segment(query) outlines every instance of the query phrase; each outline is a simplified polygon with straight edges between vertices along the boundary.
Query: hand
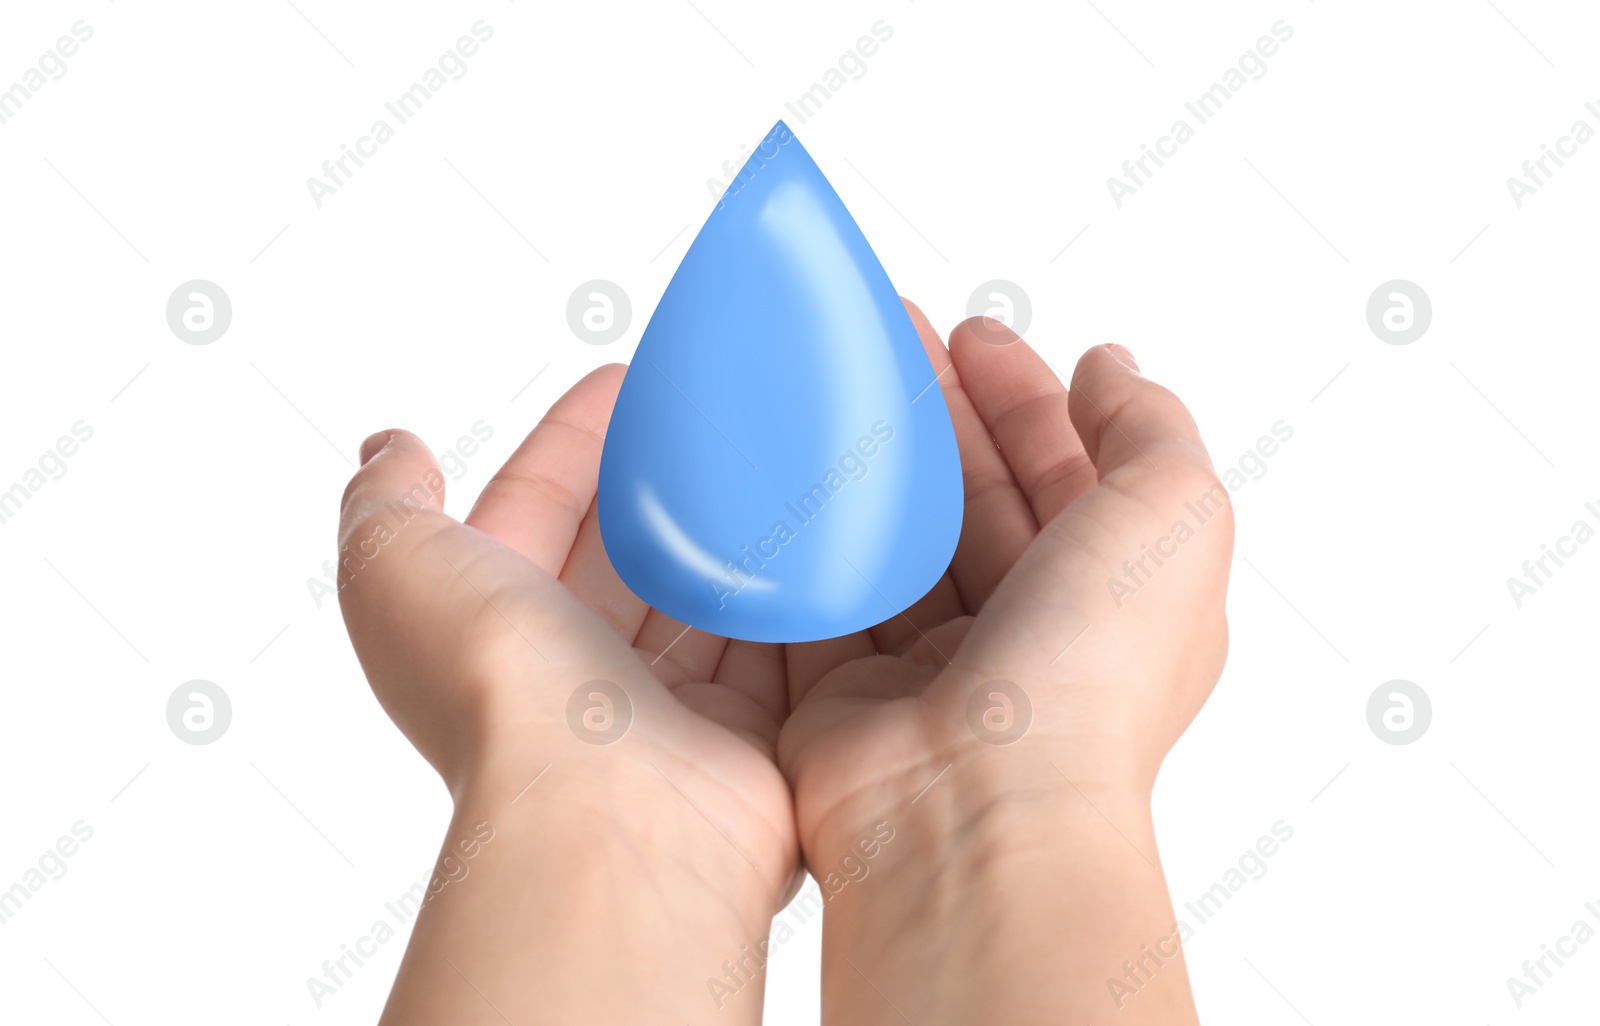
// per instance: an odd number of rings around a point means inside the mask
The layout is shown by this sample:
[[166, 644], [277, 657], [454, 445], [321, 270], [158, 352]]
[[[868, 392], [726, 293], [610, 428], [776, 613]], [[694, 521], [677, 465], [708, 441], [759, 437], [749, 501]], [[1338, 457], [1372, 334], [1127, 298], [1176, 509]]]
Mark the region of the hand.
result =
[[[959, 548], [945, 578], [906, 614], [860, 635], [790, 649], [792, 711], [780, 737], [780, 762], [794, 787], [801, 846], [812, 867], [830, 867], [873, 850], [880, 868], [830, 906], [824, 949], [824, 1009], [847, 1021], [901, 1021], [886, 1000], [917, 1022], [1065, 1021], [1110, 1015], [1107, 983], [1123, 961], [1173, 931], [1149, 818], [1149, 794], [1163, 757], [1206, 700], [1226, 655], [1225, 591], [1232, 546], [1231, 506], [1185, 408], [1172, 394], [1142, 377], [1127, 350], [1105, 345], [1083, 355], [1069, 393], [1042, 359], [1001, 325], [974, 319], [955, 328], [948, 353], [920, 311], [910, 310], [940, 378], [958, 437], [966, 482], [966, 511]], [[969, 703], [1007, 715], [993, 681], [1011, 682], [1027, 698], [1008, 714], [1032, 718], [1022, 739], [1004, 747], [985, 743], [989, 730], [969, 722]], [[1162, 997], [1141, 996], [1152, 1021], [1188, 1021], [1192, 1008], [1181, 966], [1161, 976]], [[1003, 1002], [1031, 969], [1037, 974], [1019, 1006]], [[906, 942], [919, 934], [958, 938], [939, 949]], [[887, 829], [905, 838], [880, 848], [867, 840]]]
[[[1207, 544], [1184, 539], [1195, 567], [1135, 596], [1146, 608], [1110, 618], [1095, 575], [1146, 526], [1152, 546], [1170, 532], [1158, 505], [1185, 480], [1199, 499], [1214, 482], [1183, 408], [1099, 350], [1086, 357], [1079, 374], [1109, 404], [1119, 427], [1091, 420], [1074, 392], [1070, 419], [1081, 424], [1088, 453], [1062, 411], [1066, 394], [1023, 343], [990, 348], [969, 323], [953, 337], [958, 367], [941, 373], [969, 484], [963, 543], [945, 579], [907, 614], [851, 637], [789, 647], [733, 642], [689, 630], [636, 600], [608, 566], [592, 510], [602, 432], [620, 381], [619, 367], [596, 372], [565, 396], [490, 485], [463, 526], [441, 514], [443, 481], [421, 441], [402, 432], [382, 432], [363, 445], [363, 467], [347, 492], [341, 531], [341, 595], [351, 636], [380, 702], [449, 784], [461, 820], [522, 801], [518, 815], [587, 838], [589, 849], [551, 843], [551, 830], [512, 830], [517, 843], [540, 849], [552, 872], [638, 874], [658, 911], [658, 926], [690, 939], [653, 964], [663, 984], [609, 996], [622, 1018], [660, 989], [650, 1008], [697, 1015], [682, 976], [702, 995], [720, 959], [756, 945], [794, 878], [797, 833], [814, 865], [833, 861], [870, 819], [961, 760], [940, 798], [924, 804], [923, 839], [940, 845], [961, 802], [993, 808], [1009, 795], [1024, 805], [1041, 790], [1025, 773], [969, 772], [984, 747], [966, 726], [965, 701], [975, 684], [1003, 676], [1031, 696], [1037, 726], [1018, 749], [1051, 754], [1056, 771], [1100, 795], [1147, 793], [1161, 757], [1198, 707], [1220, 667], [1224, 645], [1219, 592], [1231, 533], [1223, 493]], [[461, 1014], [433, 954], [517, 949], [483, 925], [506, 915], [492, 888], [538, 888], [540, 874], [525, 859], [456, 903], [460, 914], [420, 920], [389, 1013]], [[633, 706], [634, 728], [614, 748], [582, 745], [565, 719], [571, 690], [598, 678], [619, 684]], [[554, 945], [571, 960], [589, 957], [567, 932], [543, 939], [524, 913], [522, 948]], [[910, 311], [938, 369], [950, 359], [919, 310]], [[1100, 637], [1065, 632], [1072, 613], [1104, 621]], [[779, 745], [798, 798], [798, 815], [771, 760]], [[1166, 474], [1128, 469], [1136, 453], [1168, 465]], [[617, 923], [594, 934], [597, 949], [637, 925]], [[1161, 698], [1166, 716], [1140, 716], [1137, 703]], [[596, 1021], [606, 1021], [581, 990], [568, 995]], [[1073, 657], [1035, 662], [1059, 640]], [[760, 987], [744, 1001], [742, 1017], [759, 1014]], [[1163, 644], [1144, 639], [1159, 622], [1169, 633]]]
[[[605, 1006], [614, 1005], [625, 1022], [652, 1009], [663, 1022], [703, 1017], [713, 1005], [707, 982], [762, 939], [795, 878], [798, 855], [790, 793], [773, 760], [779, 728], [788, 708], [782, 647], [731, 642], [689, 630], [634, 598], [610, 568], [593, 507], [603, 435], [623, 372], [611, 365], [589, 375], [558, 402], [486, 488], [464, 524], [442, 513], [443, 477], [422, 440], [403, 431], [380, 432], [362, 445], [362, 466], [345, 493], [340, 530], [340, 595], [348, 631], [375, 694], [392, 719], [441, 774], [457, 802], [458, 833], [483, 818], [497, 834], [470, 871], [487, 882], [452, 885], [420, 920], [389, 1010], [443, 1015], [455, 1023], [471, 1008], [489, 1014], [462, 981], [469, 980], [507, 1014], [521, 1000], [553, 1015], [552, 992], [572, 989], [571, 1019], [606, 1023]], [[623, 738], [607, 745], [584, 744], [568, 720], [568, 697], [595, 679], [613, 682], [627, 697], [633, 721]], [[745, 1020], [760, 1016], [761, 988], [737, 995]], [[537, 967], [506, 962], [519, 949], [550, 949]], [[591, 986], [596, 965], [610, 965], [615, 979], [601, 997]], [[592, 923], [593, 951], [583, 944], [581, 923]]]
[[1197, 712], [1221, 671], [1226, 651], [1225, 589], [1232, 545], [1231, 506], [1186, 410], [1174, 395], [1141, 377], [1128, 351], [1112, 345], [1089, 350], [1079, 363], [1070, 396], [1046, 362], [1001, 325], [968, 321], [953, 331], [949, 353], [919, 310], [908, 305], [941, 381], [959, 441], [968, 498], [960, 544], [949, 571], [932, 592], [904, 614], [862, 634], [791, 648], [793, 710], [781, 736], [782, 761], [794, 784], [802, 839], [814, 842], [829, 819], [851, 804], [875, 807], [983, 748], [967, 725], [966, 704], [974, 687], [995, 679], [1017, 683], [1031, 703], [1033, 721], [1025, 740], [1077, 783], [1147, 794], [1165, 754]]

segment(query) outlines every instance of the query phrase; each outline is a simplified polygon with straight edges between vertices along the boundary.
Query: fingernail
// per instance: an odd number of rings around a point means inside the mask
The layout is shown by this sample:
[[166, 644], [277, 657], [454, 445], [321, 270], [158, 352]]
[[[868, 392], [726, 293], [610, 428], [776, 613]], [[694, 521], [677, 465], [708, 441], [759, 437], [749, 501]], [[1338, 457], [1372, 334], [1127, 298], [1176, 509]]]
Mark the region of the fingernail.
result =
[[367, 462], [387, 445], [395, 432], [389, 430], [385, 430], [373, 434], [364, 440], [359, 451], [360, 464], [364, 466]]
[[1140, 368], [1133, 355], [1126, 347], [1119, 344], [1110, 344], [1106, 347], [1117, 361], [1135, 372], [1139, 372]]

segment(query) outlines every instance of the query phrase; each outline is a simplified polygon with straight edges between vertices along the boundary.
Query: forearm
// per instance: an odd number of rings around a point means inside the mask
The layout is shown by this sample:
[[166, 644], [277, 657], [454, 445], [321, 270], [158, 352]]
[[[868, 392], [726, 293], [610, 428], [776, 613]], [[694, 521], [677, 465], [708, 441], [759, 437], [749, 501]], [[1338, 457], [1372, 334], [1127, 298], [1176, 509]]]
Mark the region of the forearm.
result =
[[[726, 982], [722, 962], [741, 958], [743, 944], [754, 949], [770, 927], [772, 894], [730, 864], [742, 858], [712, 832], [670, 817], [641, 816], [624, 830], [608, 821], [607, 806], [638, 809], [631, 794], [579, 799], [557, 766], [513, 802], [517, 787], [476, 788], [459, 797], [441, 858], [382, 1019], [383, 1026], [448, 1023], [459, 1026], [585, 1022], [592, 1025], [700, 1021], [719, 1006], [709, 978]], [[731, 998], [724, 993], [722, 1021], [734, 1026], [759, 1023], [764, 975], [758, 973]]]
[[[881, 817], [894, 823], [896, 837], [874, 858], [870, 876], [841, 890], [829, 904], [824, 933], [823, 1008], [828, 1024], [915, 1023], [919, 1026], [989, 1022], [1036, 1024], [1108, 1022], [1178, 1026], [1197, 1022], [1164, 878], [1157, 857], [1147, 797], [1081, 790], [1046, 764], [1036, 786], [999, 797], [973, 798], [953, 769], [914, 804], [903, 801]], [[819, 845], [837, 847], [850, 832], [845, 829]]]

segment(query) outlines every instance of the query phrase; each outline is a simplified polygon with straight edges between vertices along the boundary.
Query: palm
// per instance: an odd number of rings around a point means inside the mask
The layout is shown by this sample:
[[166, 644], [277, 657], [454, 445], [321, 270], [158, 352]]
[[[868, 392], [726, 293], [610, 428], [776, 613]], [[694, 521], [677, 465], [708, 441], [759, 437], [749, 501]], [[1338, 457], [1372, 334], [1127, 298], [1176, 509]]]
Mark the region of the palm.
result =
[[[508, 605], [495, 597], [511, 621], [531, 624], [517, 633], [537, 638], [539, 652], [523, 655], [528, 679], [548, 672], [549, 664], [583, 668], [577, 676], [614, 681], [628, 698], [632, 721], [623, 737], [633, 750], [727, 837], [737, 850], [762, 871], [781, 876], [792, 868], [794, 841], [792, 806], [787, 786], [773, 762], [779, 723], [765, 703], [782, 701], [782, 678], [765, 678], [758, 666], [726, 674], [704, 673], [701, 660], [727, 653], [727, 641], [702, 634], [693, 641], [687, 632], [667, 654], [626, 636], [584, 599], [588, 582], [562, 581], [562, 587], [550, 588], [547, 581], [535, 583]], [[529, 722], [549, 718], [549, 696], [524, 690]], [[532, 578], [541, 572], [524, 564], [508, 568], [513, 575]], [[650, 608], [643, 613], [647, 621], [661, 614]], [[575, 734], [586, 728], [568, 721]], [[508, 648], [521, 642], [507, 639]]]

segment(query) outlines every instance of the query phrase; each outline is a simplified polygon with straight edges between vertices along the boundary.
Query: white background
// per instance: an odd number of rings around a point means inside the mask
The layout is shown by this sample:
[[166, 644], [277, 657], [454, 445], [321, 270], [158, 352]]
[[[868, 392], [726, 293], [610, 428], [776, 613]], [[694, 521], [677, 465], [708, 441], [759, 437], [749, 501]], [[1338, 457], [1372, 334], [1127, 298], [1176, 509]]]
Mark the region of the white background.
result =
[[[80, 18], [95, 35], [0, 131], [0, 489], [11, 486], [79, 419], [95, 436], [0, 531], [5, 673], [0, 732], [0, 889], [11, 886], [78, 819], [95, 834], [0, 932], [0, 1020], [21, 1023], [363, 1023], [375, 1020], [402, 952], [397, 938], [318, 1010], [304, 983], [430, 870], [449, 811], [444, 789], [370, 697], [331, 601], [318, 608], [305, 585], [331, 556], [337, 499], [366, 433], [405, 425], [443, 451], [480, 419], [494, 430], [448, 499], [457, 515], [553, 399], [594, 365], [625, 360], [712, 200], [706, 182], [785, 116], [861, 224], [895, 283], [947, 332], [981, 281], [1016, 281], [1033, 302], [1029, 340], [1065, 372], [1088, 345], [1119, 340], [1190, 403], [1221, 468], [1282, 419], [1295, 435], [1236, 496], [1231, 659], [1215, 696], [1168, 761], [1156, 797], [1161, 850], [1178, 903], [1197, 898], [1279, 819], [1295, 834], [1187, 947], [1202, 1017], [1236, 1023], [1574, 1023], [1600, 996], [1600, 943], [1589, 943], [1518, 1011], [1505, 984], [1600, 899], [1595, 808], [1597, 543], [1586, 546], [1519, 610], [1505, 583], [1600, 500], [1595, 454], [1594, 256], [1600, 141], [1584, 147], [1519, 209], [1504, 183], [1600, 99], [1596, 11], [1548, 1], [1180, 4], [845, 2], [760, 7], [723, 0], [665, 0], [620, 11], [582, 3], [78, 3], [7, 5], [0, 19], [0, 89], [16, 80]], [[480, 18], [495, 34], [444, 89], [319, 210], [305, 185]], [[1105, 184], [1281, 18], [1294, 38], [1120, 210]], [[820, 927], [815, 919], [770, 963], [769, 1021], [813, 1024]], [[615, 280], [633, 297], [634, 323], [611, 347], [586, 346], [567, 329], [566, 297], [590, 278]], [[234, 303], [232, 327], [211, 346], [185, 345], [165, 323], [167, 296], [195, 277], [218, 282]], [[1432, 298], [1432, 326], [1411, 346], [1386, 345], [1366, 324], [1368, 295], [1394, 278], [1413, 280]], [[167, 727], [167, 696], [198, 677], [230, 695], [234, 721], [216, 744], [186, 745]], [[1387, 745], [1367, 726], [1368, 695], [1399, 677], [1432, 697], [1433, 725], [1415, 744]], [[805, 124], [783, 110], [881, 18], [894, 36]]]

